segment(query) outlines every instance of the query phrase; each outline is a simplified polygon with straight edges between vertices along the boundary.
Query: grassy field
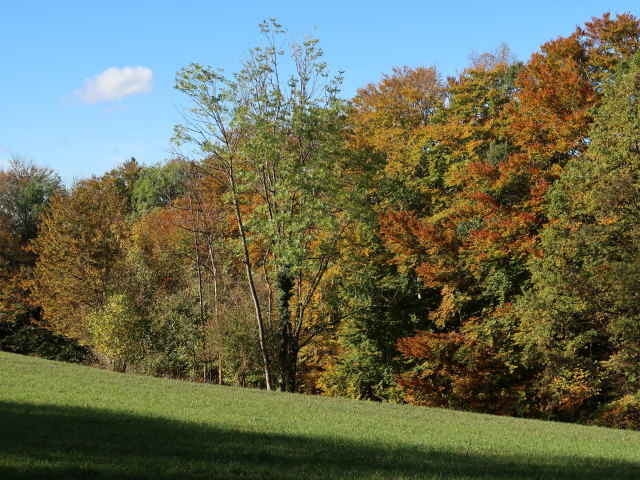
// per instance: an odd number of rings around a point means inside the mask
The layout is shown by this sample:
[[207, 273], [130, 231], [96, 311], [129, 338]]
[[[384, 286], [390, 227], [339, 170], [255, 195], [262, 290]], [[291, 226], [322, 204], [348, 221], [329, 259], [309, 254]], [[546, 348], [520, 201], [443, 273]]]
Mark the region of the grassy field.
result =
[[407, 406], [363, 402], [213, 386], [122, 374], [0, 352], [0, 479], [307, 479], [640, 479], [640, 432], [561, 424]]

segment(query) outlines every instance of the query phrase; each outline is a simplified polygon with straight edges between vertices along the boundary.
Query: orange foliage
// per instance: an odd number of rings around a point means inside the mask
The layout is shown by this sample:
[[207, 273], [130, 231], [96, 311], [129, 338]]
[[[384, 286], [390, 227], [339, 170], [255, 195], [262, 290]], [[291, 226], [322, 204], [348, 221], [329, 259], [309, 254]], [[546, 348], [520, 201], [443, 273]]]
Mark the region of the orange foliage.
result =
[[406, 357], [420, 361], [409, 373], [399, 376], [398, 381], [404, 390], [404, 398], [408, 403], [437, 407], [460, 408], [483, 412], [506, 414], [512, 410], [517, 392], [501, 383], [509, 376], [509, 370], [502, 355], [498, 354], [489, 346], [477, 340], [473, 340], [456, 333], [441, 334], [418, 331], [415, 337], [401, 339], [398, 343], [398, 349]]
[[394, 68], [393, 73], [385, 76], [379, 84], [372, 84], [358, 90], [357, 94], [353, 101], [354, 107], [350, 117], [353, 134], [351, 141], [354, 148], [365, 148], [387, 155], [386, 174], [411, 173], [421, 156], [429, 120], [444, 101], [444, 89], [439, 76], [434, 67], [413, 69], [406, 66], [402, 68]]
[[590, 111], [597, 99], [594, 87], [588, 74], [588, 59], [576, 33], [567, 38], [561, 37], [542, 46], [540, 52], [533, 54], [525, 69], [518, 78], [519, 93], [517, 101], [511, 105], [508, 111], [510, 132], [515, 142], [531, 155], [554, 159], [556, 156], [565, 157], [583, 151], [586, 146], [584, 142], [591, 119]]
[[608, 11], [601, 18], [593, 17], [591, 21], [585, 23], [585, 29], [578, 28], [577, 32], [588, 55], [588, 60], [596, 82], [600, 83], [603, 79], [602, 77], [614, 71], [617, 63], [622, 59], [631, 57], [640, 46], [640, 20], [629, 13], [618, 14], [614, 20]]

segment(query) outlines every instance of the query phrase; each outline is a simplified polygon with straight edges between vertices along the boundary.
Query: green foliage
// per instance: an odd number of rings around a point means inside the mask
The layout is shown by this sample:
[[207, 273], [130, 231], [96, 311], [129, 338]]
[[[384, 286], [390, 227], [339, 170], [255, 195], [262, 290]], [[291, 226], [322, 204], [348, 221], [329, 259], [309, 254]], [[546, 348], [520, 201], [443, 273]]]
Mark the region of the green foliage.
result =
[[319, 309], [315, 298], [323, 290], [325, 273], [338, 256], [338, 246], [345, 228], [340, 216], [338, 160], [344, 151], [344, 128], [345, 104], [337, 98], [342, 75], [330, 78], [318, 40], [308, 37], [283, 49], [288, 42], [285, 30], [274, 19], [259, 26], [267, 43], [249, 51], [240, 71], [230, 76], [218, 70], [194, 63], [177, 73], [176, 88], [188, 96], [193, 106], [184, 114], [184, 123], [175, 127], [174, 144], [192, 144], [201, 158], [198, 166], [223, 192], [222, 198], [235, 219], [241, 251], [239, 256], [246, 266], [248, 288], [253, 299], [260, 343], [263, 351], [266, 382], [270, 389], [270, 361], [268, 356], [264, 323], [265, 300], [257, 294], [254, 275], [261, 266], [271, 287], [277, 274], [284, 267], [289, 268], [297, 298], [282, 307], [288, 310], [275, 313], [286, 325], [282, 329], [282, 375], [288, 390], [295, 390], [298, 353], [309, 331], [314, 328], [312, 311]]
[[148, 347], [149, 326], [130, 299], [125, 294], [114, 294], [107, 299], [103, 307], [91, 313], [86, 320], [89, 337], [92, 346], [97, 353], [107, 358], [116, 370], [124, 370], [127, 364], [141, 359]]
[[367, 323], [360, 321], [363, 325], [359, 325], [355, 322], [350, 322], [339, 331], [341, 348], [338, 354], [333, 358], [331, 367], [324, 372], [320, 385], [326, 394], [351, 398], [378, 401], [401, 401], [401, 393], [398, 387], [396, 378], [401, 369], [397, 353], [394, 348], [389, 347], [390, 341], [382, 344], [381, 339], [390, 340], [408, 332], [375, 334], [371, 332], [368, 324], [380, 318], [372, 316]]
[[197, 357], [197, 350], [200, 344], [201, 336], [198, 323], [197, 305], [193, 296], [184, 291], [179, 291], [170, 295], [166, 294], [159, 296], [148, 312], [148, 349], [141, 361], [141, 367], [145, 372], [158, 376], [168, 376], [176, 378], [193, 378], [197, 376], [199, 363]]
[[22, 315], [12, 321], [6, 321], [0, 322], [0, 350], [19, 354], [36, 356], [47, 359], [75, 363], [88, 363], [92, 358], [89, 349], [78, 344], [76, 340], [65, 337], [46, 329]]
[[547, 42], [524, 65], [514, 59], [507, 46], [476, 56], [460, 74], [443, 81], [434, 67], [396, 68], [346, 102], [338, 97], [342, 74], [331, 78], [318, 40], [310, 37], [290, 44], [285, 29], [273, 19], [260, 25], [265, 43], [249, 51], [236, 74], [195, 63], [177, 72], [176, 86], [190, 101], [173, 139], [177, 146], [193, 149], [183, 157], [145, 168], [133, 158], [102, 176], [81, 181], [65, 192], [56, 173], [17, 160], [0, 173], [0, 342], [4, 348], [56, 358], [82, 359], [89, 348], [117, 369], [202, 381], [271, 388], [279, 380], [282, 389], [499, 413], [593, 422], [637, 429], [640, 385], [640, 212], [640, 21], [630, 14], [604, 15], [563, 37]]
[[411, 270], [401, 272], [392, 261], [393, 256], [380, 237], [375, 213], [358, 201], [362, 192], [352, 189], [348, 208], [352, 227], [351, 234], [342, 251], [342, 258], [332, 272], [332, 282], [336, 287], [332, 301], [335, 305], [335, 316], [343, 316], [335, 330], [336, 346], [320, 379], [320, 386], [325, 393], [363, 399], [399, 401], [400, 395], [395, 377], [403, 371], [404, 363], [396, 347], [398, 339], [413, 333], [416, 328], [428, 328], [428, 310], [434, 306], [433, 292], [425, 288]]
[[550, 192], [548, 210], [551, 221], [542, 234], [542, 258], [533, 265], [532, 289], [528, 291], [518, 305], [522, 318], [520, 341], [525, 347], [527, 361], [541, 372], [536, 384], [541, 408], [559, 415], [575, 416], [576, 412], [593, 413], [598, 405], [637, 391], [640, 386], [638, 355], [640, 351], [640, 304], [636, 299], [639, 287], [637, 250], [640, 246], [639, 216], [637, 206], [640, 199], [640, 151], [637, 144], [640, 133], [640, 81], [640, 55], [636, 55], [621, 65], [605, 87], [603, 99], [590, 134], [591, 144], [584, 158], [569, 163], [563, 176]]
[[52, 169], [38, 167], [18, 158], [13, 158], [8, 169], [0, 171], [0, 216], [3, 220], [3, 227], [9, 229], [19, 240], [23, 245], [36, 236], [38, 222], [47, 205], [49, 199], [55, 194], [62, 190], [61, 178]]
[[137, 212], [147, 212], [157, 207], [166, 207], [171, 205], [173, 201], [183, 196], [186, 192], [186, 185], [188, 177], [189, 168], [186, 163], [178, 160], [173, 160], [168, 162], [144, 168], [137, 177], [133, 185], [131, 193], [133, 203]]
[[382, 259], [368, 258], [368, 265], [361, 264], [358, 272], [348, 279], [351, 284], [345, 284], [340, 296], [342, 310], [350, 313], [341, 323], [337, 331], [339, 348], [330, 366], [322, 379], [323, 390], [329, 394], [363, 399], [399, 401], [400, 396], [395, 377], [403, 371], [404, 363], [396, 347], [397, 340], [413, 333], [416, 328], [424, 328], [428, 324], [427, 315], [429, 298], [422, 298], [423, 292], [415, 278], [398, 276], [391, 266], [375, 264]]
[[135, 200], [133, 196], [135, 185], [139, 178], [144, 168], [133, 156], [130, 159], [124, 162], [102, 176], [102, 182], [111, 186], [115, 191], [124, 203], [127, 213], [133, 213], [135, 210]]
[[[255, 327], [252, 317], [252, 306], [240, 285], [231, 285], [226, 288], [225, 298], [221, 303], [218, 317], [210, 320], [206, 326], [205, 339], [205, 354], [213, 367], [220, 366], [222, 373], [219, 383], [229, 384], [239, 386], [264, 387], [264, 374], [262, 367], [260, 347], [255, 337]], [[266, 339], [268, 349], [271, 355], [276, 352], [277, 332], [273, 327]]]

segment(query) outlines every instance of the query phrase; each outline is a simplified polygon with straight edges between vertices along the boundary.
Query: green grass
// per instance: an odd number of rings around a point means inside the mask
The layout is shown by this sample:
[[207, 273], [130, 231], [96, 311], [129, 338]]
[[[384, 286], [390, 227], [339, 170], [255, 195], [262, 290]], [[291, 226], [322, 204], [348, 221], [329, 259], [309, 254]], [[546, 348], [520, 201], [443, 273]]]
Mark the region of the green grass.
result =
[[8, 479], [296, 479], [596, 479], [640, 479], [640, 432], [634, 432], [388, 404], [381, 404], [205, 385], [116, 373], [0, 352], [0, 479]]

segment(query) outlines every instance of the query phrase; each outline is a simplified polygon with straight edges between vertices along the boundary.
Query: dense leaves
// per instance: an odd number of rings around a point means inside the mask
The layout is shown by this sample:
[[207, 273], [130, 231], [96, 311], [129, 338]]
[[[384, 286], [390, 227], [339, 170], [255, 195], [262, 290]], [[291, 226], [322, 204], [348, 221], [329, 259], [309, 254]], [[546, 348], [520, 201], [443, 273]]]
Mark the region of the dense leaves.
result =
[[218, 69], [194, 63], [178, 72], [175, 86], [190, 101], [173, 139], [179, 157], [150, 167], [130, 159], [114, 170], [64, 189], [54, 172], [17, 161], [0, 173], [0, 341], [3, 349], [79, 361], [89, 358], [115, 369], [205, 381], [380, 400], [496, 413], [593, 422], [627, 428], [640, 428], [640, 288], [638, 251], [640, 247], [640, 22], [630, 14], [605, 15], [543, 45], [525, 64], [516, 60], [505, 44], [488, 53], [474, 54], [461, 74], [443, 79], [435, 67], [401, 67], [361, 89], [350, 102], [339, 98], [340, 75], [330, 77], [317, 38], [288, 45], [285, 30], [274, 20], [261, 24], [265, 45], [251, 49], [238, 72], [228, 75]]
[[635, 298], [638, 287], [637, 253], [639, 245], [638, 216], [640, 153], [638, 146], [640, 131], [638, 96], [640, 92], [640, 54], [621, 64], [604, 88], [604, 97], [590, 133], [591, 144], [583, 159], [569, 163], [563, 176], [550, 192], [548, 209], [551, 222], [542, 234], [543, 257], [533, 264], [533, 287], [520, 300], [518, 307], [522, 321], [520, 342], [526, 346], [526, 360], [540, 372], [535, 385], [542, 408], [569, 413], [624, 396], [636, 394], [640, 388], [637, 359], [640, 348], [638, 333], [640, 306]]

